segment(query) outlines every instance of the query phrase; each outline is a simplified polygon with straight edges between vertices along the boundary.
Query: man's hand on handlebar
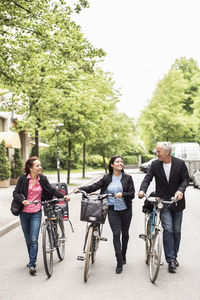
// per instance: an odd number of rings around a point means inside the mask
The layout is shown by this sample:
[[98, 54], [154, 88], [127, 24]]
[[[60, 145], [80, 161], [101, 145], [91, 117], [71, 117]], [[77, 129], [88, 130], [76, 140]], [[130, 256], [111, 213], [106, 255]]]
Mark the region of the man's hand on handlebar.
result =
[[70, 201], [70, 197], [67, 195], [65, 195], [64, 198], [65, 201], [68, 202]]
[[176, 198], [177, 198], [178, 201], [182, 199], [183, 197], [183, 193], [181, 191], [177, 191], [174, 196]]

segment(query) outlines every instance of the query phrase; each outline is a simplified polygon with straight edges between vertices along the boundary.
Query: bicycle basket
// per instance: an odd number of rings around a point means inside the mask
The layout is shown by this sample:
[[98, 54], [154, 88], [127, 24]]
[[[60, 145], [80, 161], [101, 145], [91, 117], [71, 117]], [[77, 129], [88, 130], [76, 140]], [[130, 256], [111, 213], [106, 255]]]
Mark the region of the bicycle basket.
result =
[[81, 202], [81, 210], [80, 219], [81, 221], [92, 222], [103, 224], [105, 223], [106, 215], [107, 215], [108, 207], [106, 199], [100, 200], [96, 197], [98, 196], [90, 196], [89, 198], [85, 198], [84, 195]]

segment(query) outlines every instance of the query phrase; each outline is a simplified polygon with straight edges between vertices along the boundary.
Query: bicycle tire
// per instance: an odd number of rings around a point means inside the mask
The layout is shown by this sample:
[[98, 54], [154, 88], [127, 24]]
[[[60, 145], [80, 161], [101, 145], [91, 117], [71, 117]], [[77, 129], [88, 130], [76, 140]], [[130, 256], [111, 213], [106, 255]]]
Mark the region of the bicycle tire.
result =
[[146, 237], [145, 242], [145, 261], [148, 266], [149, 262], [149, 257], [150, 247], [150, 243], [149, 236], [150, 232], [151, 228], [150, 230], [151, 223], [149, 221], [149, 216], [146, 212], [145, 216], [144, 227], [144, 229]]
[[56, 226], [57, 226], [57, 230], [56, 234], [57, 232], [56, 245], [56, 249], [58, 257], [60, 260], [61, 262], [64, 259], [65, 255], [65, 244], [66, 240], [65, 235], [65, 231], [64, 224], [62, 219], [59, 219]]
[[48, 277], [51, 277], [53, 272], [53, 241], [52, 230], [50, 229], [48, 224], [43, 224], [42, 229], [42, 241], [43, 255], [43, 259], [44, 263], [45, 271]]
[[96, 259], [96, 253], [99, 246], [99, 243], [100, 239], [99, 241], [100, 235], [100, 228], [98, 227], [94, 230], [96, 231], [97, 229], [98, 233], [98, 236], [94, 235], [94, 232], [92, 238], [92, 242], [91, 251], [92, 249], [91, 256], [91, 260], [92, 264], [94, 264]]
[[89, 229], [87, 238], [86, 247], [85, 258], [84, 275], [84, 281], [86, 282], [88, 279], [88, 275], [90, 262], [91, 252], [92, 252], [91, 249], [92, 244], [93, 230], [93, 226], [90, 226]]
[[154, 237], [153, 237], [150, 251], [149, 264], [149, 274], [150, 280], [153, 284], [157, 278], [160, 266], [161, 257], [162, 251], [162, 237], [163, 235], [161, 227], [160, 229], [156, 229], [155, 232]]

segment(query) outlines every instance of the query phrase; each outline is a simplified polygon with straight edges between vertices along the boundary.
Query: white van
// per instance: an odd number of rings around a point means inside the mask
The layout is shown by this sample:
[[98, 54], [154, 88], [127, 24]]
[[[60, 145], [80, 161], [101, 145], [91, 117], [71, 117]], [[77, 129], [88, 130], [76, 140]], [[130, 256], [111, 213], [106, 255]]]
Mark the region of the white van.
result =
[[172, 144], [172, 155], [176, 157], [181, 158], [181, 159], [191, 161], [196, 160], [200, 160], [200, 146], [198, 143], [194, 142], [184, 143], [179, 143], [177, 142]]

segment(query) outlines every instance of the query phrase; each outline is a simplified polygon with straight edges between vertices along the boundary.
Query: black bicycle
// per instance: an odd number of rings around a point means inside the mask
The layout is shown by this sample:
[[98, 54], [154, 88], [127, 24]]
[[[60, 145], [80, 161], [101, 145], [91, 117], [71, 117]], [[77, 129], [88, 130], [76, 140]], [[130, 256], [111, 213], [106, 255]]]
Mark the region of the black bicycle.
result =
[[163, 235], [163, 230], [161, 224], [160, 211], [163, 207], [163, 203], [167, 203], [169, 208], [172, 203], [177, 202], [177, 198], [172, 197], [170, 201], [165, 201], [158, 197], [151, 197], [144, 195], [147, 200], [152, 204], [152, 209], [148, 208], [145, 212], [144, 223], [144, 234], [140, 234], [139, 237], [145, 241], [145, 261], [148, 266], [149, 264], [149, 274], [150, 280], [153, 284], [157, 278], [159, 270], [161, 263], [162, 245]]
[[94, 193], [88, 194], [81, 190], [77, 190], [78, 193], [82, 193], [83, 197], [82, 205], [81, 210], [81, 220], [87, 222], [86, 227], [85, 238], [84, 243], [83, 252], [86, 256], [78, 256], [77, 259], [85, 262], [84, 271], [84, 281], [86, 282], [88, 279], [88, 275], [90, 263], [94, 264], [96, 256], [96, 253], [99, 247], [99, 241], [107, 241], [108, 238], [102, 237], [103, 225], [104, 224], [107, 212], [107, 203], [106, 198], [109, 196], [113, 196], [113, 194], [98, 194]]
[[[53, 252], [56, 250], [59, 260], [62, 261], [65, 256], [65, 249], [66, 241], [65, 230], [63, 220], [63, 216], [66, 216], [68, 213], [68, 206], [66, 202], [66, 206], [65, 211], [61, 205], [59, 205], [59, 201], [65, 201], [65, 198], [55, 198], [51, 200], [40, 201], [28, 202], [31, 204], [36, 204], [40, 202], [42, 203], [45, 219], [41, 226], [42, 238], [43, 259], [44, 263], [45, 270], [48, 277], [51, 277], [53, 272]], [[72, 227], [71, 223], [70, 224]]]

